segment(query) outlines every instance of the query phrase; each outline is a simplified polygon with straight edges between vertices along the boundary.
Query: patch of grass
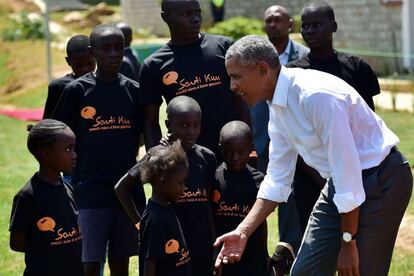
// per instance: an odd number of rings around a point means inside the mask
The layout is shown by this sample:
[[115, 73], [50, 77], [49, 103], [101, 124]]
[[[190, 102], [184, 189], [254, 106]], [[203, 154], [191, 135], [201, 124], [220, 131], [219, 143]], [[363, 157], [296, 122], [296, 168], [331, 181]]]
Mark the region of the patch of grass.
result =
[[412, 166], [414, 165], [414, 140], [412, 139], [414, 136], [414, 118], [413, 113], [405, 112], [395, 112], [378, 109], [377, 112], [380, 117], [384, 120], [387, 125], [393, 132], [397, 134], [401, 142], [399, 148], [404, 154], [409, 161]]
[[9, 221], [9, 216], [11, 209], [11, 205], [14, 194], [20, 189], [37, 169], [36, 163], [34, 159], [25, 148], [26, 144], [27, 134], [26, 128], [27, 122], [23, 122], [2, 116], [0, 116], [0, 203], [0, 211], [2, 215], [0, 219], [0, 267], [1, 275], [22, 275], [24, 266], [24, 255], [10, 250], [8, 245], [9, 235], [8, 229]]
[[413, 276], [414, 274], [414, 254], [397, 249], [397, 250], [394, 251], [393, 257], [393, 261], [392, 261], [390, 270], [388, 275], [397, 276]]
[[47, 94], [47, 84], [41, 84], [41, 85], [23, 92], [10, 94], [2, 98], [2, 102], [8, 104], [21, 108], [40, 108], [44, 106], [46, 100]]

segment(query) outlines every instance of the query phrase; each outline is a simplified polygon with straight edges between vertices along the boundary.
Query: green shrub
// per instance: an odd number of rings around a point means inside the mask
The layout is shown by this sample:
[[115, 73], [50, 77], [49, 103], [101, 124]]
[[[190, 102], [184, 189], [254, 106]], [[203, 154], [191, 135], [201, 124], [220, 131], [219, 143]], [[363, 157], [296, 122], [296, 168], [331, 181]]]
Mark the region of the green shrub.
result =
[[217, 34], [231, 37], [234, 39], [238, 39], [246, 35], [255, 34], [264, 35], [264, 24], [262, 20], [243, 17], [234, 17], [227, 20], [218, 23], [213, 26], [206, 31], [212, 34]]
[[301, 33], [301, 16], [299, 15], [295, 15], [292, 17], [293, 21], [293, 28], [292, 32], [295, 33]]
[[45, 39], [45, 22], [41, 19], [30, 19], [27, 12], [21, 12], [18, 18], [13, 21], [13, 26], [9, 28], [4, 30], [2, 34], [2, 39], [10, 41], [30, 39]]

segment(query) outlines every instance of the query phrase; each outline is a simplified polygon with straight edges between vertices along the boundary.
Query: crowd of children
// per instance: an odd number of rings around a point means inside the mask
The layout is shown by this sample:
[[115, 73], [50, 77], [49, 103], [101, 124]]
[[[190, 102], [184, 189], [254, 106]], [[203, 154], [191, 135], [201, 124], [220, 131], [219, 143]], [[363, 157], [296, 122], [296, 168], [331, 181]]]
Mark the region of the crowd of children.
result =
[[[171, 31], [171, 41], [140, 65], [129, 48], [132, 38], [132, 29], [125, 24], [105, 24], [95, 27], [89, 37], [81, 35], [73, 36], [67, 43], [67, 63], [73, 72], [50, 83], [43, 120], [29, 128], [27, 144], [29, 150], [39, 163], [39, 169], [14, 198], [10, 222], [10, 246], [12, 250], [25, 253], [25, 275], [100, 275], [107, 258], [111, 275], [128, 275], [129, 257], [139, 255], [139, 276], [193, 275], [200, 276], [218, 275], [229, 276], [265, 276], [274, 271], [269, 264], [266, 223], [261, 224], [248, 240], [245, 252], [238, 264], [226, 265], [217, 270], [213, 265], [218, 252], [213, 245], [216, 237], [235, 229], [251, 210], [264, 175], [249, 164], [254, 146], [254, 139], [249, 126], [248, 110], [239, 95], [230, 92], [230, 81], [225, 69], [224, 56], [233, 41], [228, 38], [200, 33], [201, 17], [199, 1], [162, 0], [162, 17]], [[370, 97], [378, 92], [374, 79], [375, 75], [364, 61], [334, 51], [332, 47], [332, 33], [336, 31], [335, 19], [326, 16], [324, 3], [318, 11], [309, 7], [304, 10], [302, 28], [304, 38], [311, 48], [310, 54], [289, 66], [309, 67], [324, 71], [348, 73], [343, 78], [361, 88], [361, 93], [369, 88]], [[308, 42], [307, 25], [316, 25], [321, 18], [332, 25], [327, 33]], [[164, 96], [167, 104], [165, 124], [169, 134], [161, 139], [159, 120], [159, 109]], [[136, 161], [142, 134], [148, 151], [144, 157]], [[357, 83], [357, 76], [362, 69], [371, 78], [372, 84]], [[145, 182], [152, 185], [152, 196], [147, 202], [143, 188]], [[336, 60], [316, 61], [321, 51]], [[304, 212], [303, 227], [310, 215]], [[321, 45], [314, 45], [317, 39]]]

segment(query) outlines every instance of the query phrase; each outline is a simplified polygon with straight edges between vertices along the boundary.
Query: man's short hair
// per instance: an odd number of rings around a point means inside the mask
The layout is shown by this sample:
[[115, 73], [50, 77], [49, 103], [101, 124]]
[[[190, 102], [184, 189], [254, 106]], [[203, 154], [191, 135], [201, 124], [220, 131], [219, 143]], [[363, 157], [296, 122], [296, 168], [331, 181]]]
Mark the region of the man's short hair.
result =
[[124, 37], [124, 36], [121, 30], [114, 24], [102, 24], [95, 27], [90, 34], [89, 38], [90, 40], [90, 45], [92, 48], [96, 46], [98, 44], [98, 40], [102, 38], [103, 37], [101, 37], [103, 33], [108, 31], [114, 34], [122, 36], [123, 39]]
[[225, 57], [226, 61], [234, 57], [238, 63], [245, 66], [248, 65], [254, 65], [261, 61], [265, 61], [271, 69], [277, 69], [280, 65], [279, 60], [278, 53], [276, 49], [272, 43], [267, 39], [261, 36], [257, 35], [248, 35], [243, 37], [237, 41], [228, 49]]
[[301, 14], [303, 14], [306, 9], [308, 9], [317, 10], [321, 12], [331, 21], [335, 21], [335, 17], [333, 9], [327, 2], [319, 0], [313, 0], [306, 3], [303, 8]]
[[66, 48], [67, 57], [71, 58], [72, 57], [77, 54], [89, 53], [89, 50], [88, 48], [90, 44], [89, 40], [89, 37], [84, 35], [75, 35], [68, 40]]
[[168, 120], [178, 113], [196, 112], [201, 114], [201, 109], [197, 101], [192, 98], [187, 96], [182, 95], [180, 96], [174, 97], [168, 104], [166, 110]]

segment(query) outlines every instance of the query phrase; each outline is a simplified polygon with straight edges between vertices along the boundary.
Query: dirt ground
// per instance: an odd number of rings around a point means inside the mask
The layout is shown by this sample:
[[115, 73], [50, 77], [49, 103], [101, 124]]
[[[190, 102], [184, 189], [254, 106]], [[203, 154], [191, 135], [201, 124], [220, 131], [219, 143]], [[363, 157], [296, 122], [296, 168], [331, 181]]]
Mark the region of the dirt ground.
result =
[[414, 215], [410, 215], [406, 214], [403, 219], [400, 228], [399, 232], [397, 237], [396, 246], [402, 249], [411, 253], [414, 253]]
[[39, 11], [39, 9], [32, 1], [28, 0], [11, 0], [13, 1], [7, 0], [1, 0], [0, 2], [3, 6], [3, 4], [7, 5], [11, 12], [15, 12], [28, 11], [30, 12]]

